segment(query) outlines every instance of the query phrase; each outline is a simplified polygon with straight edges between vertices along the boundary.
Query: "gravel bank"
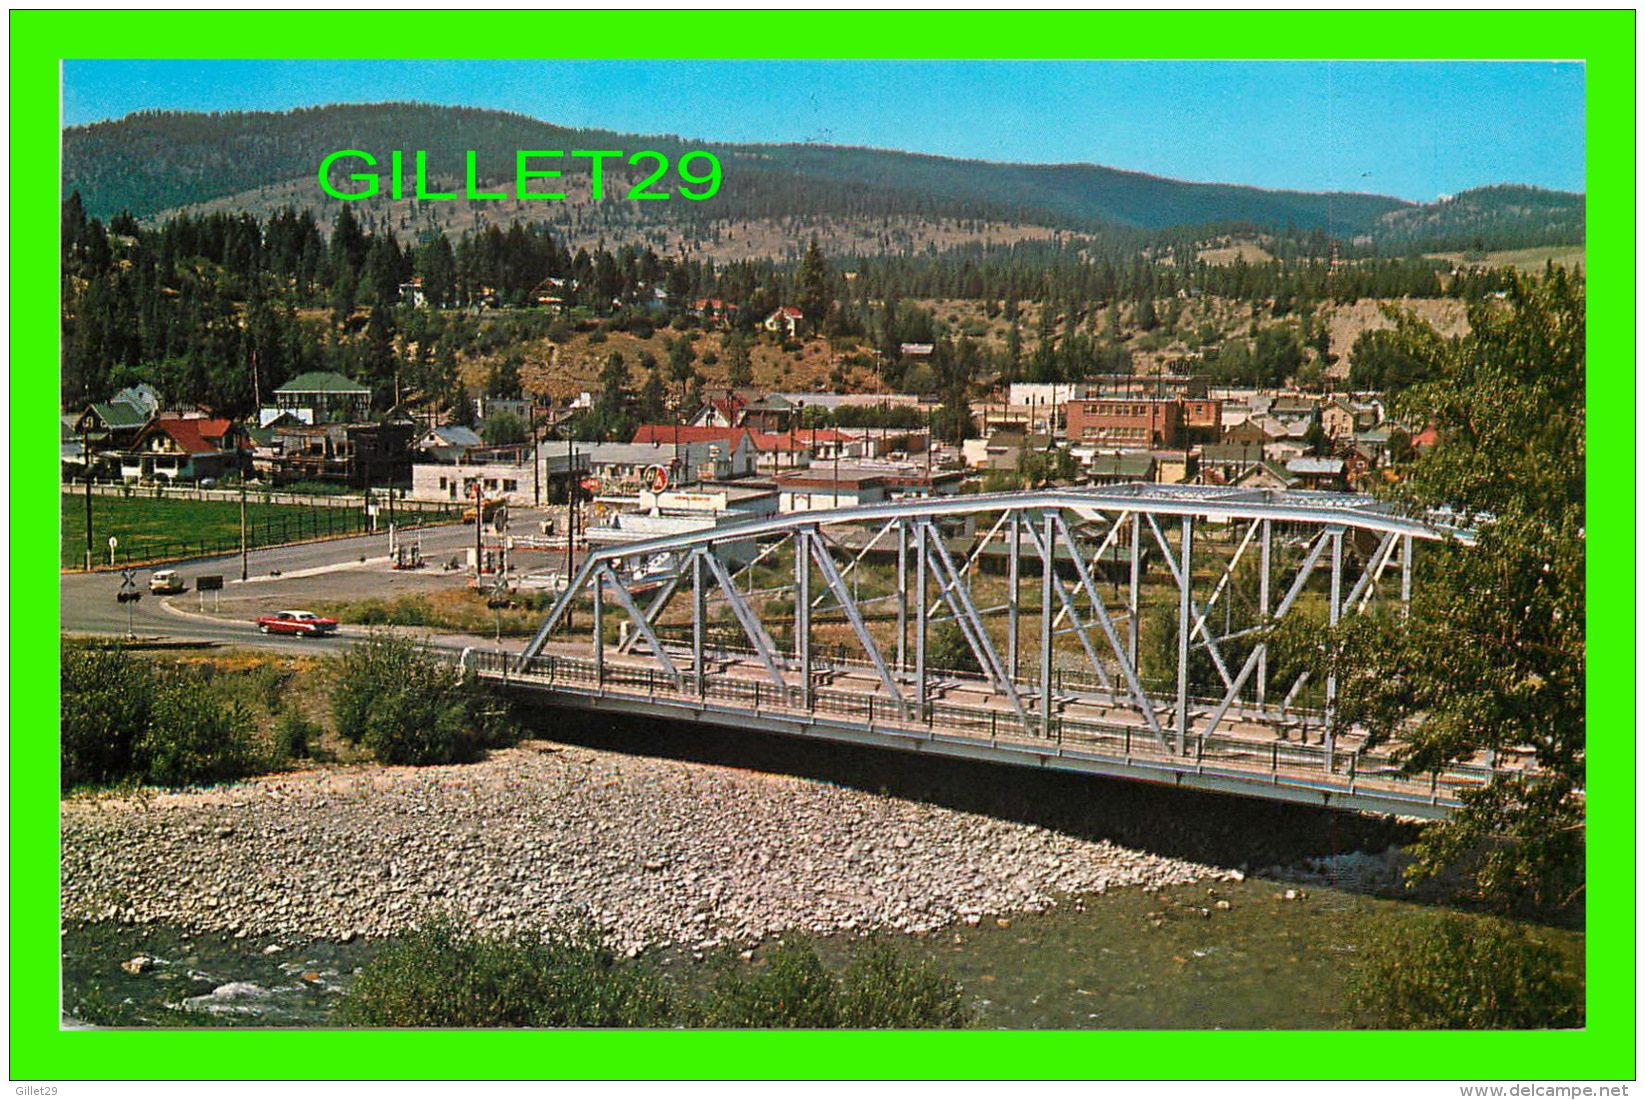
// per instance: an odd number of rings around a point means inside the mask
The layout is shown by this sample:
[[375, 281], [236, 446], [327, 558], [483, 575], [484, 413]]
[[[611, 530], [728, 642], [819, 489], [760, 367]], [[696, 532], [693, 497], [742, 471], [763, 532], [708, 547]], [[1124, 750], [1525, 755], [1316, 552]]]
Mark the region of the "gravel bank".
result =
[[612, 931], [619, 947], [632, 951], [659, 944], [749, 944], [791, 927], [822, 933], [877, 929], [928, 930], [962, 918], [1047, 909], [1058, 895], [1239, 877], [1239, 873], [1020, 824], [809, 780], [714, 765], [628, 755], [534, 741], [466, 767], [337, 767], [278, 775], [200, 792], [156, 793], [143, 800], [72, 798], [62, 803], [64, 919], [171, 923], [193, 931], [220, 931], [261, 938], [346, 939], [393, 934], [432, 909], [446, 909], [491, 932], [535, 924], [579, 912]]

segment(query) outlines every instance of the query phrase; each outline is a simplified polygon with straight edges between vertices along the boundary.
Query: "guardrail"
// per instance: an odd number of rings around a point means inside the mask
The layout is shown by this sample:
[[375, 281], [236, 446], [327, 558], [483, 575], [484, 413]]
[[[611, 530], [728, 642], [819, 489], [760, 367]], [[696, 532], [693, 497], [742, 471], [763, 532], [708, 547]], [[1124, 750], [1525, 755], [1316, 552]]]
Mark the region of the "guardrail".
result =
[[1276, 787], [1370, 797], [1413, 806], [1455, 806], [1463, 792], [1490, 784], [1499, 773], [1491, 766], [1461, 763], [1421, 775], [1408, 775], [1390, 754], [1281, 741], [1264, 742], [1218, 734], [1189, 734], [1184, 756], [1165, 752], [1146, 728], [1079, 717], [1052, 716], [1050, 735], [1026, 729], [1015, 713], [997, 708], [931, 701], [912, 714], [884, 695], [819, 687], [779, 686], [758, 680], [721, 676], [705, 677], [701, 694], [688, 673], [679, 684], [660, 670], [562, 655], [535, 657], [524, 671], [513, 668], [518, 655], [492, 650], [469, 649], [456, 659], [486, 679], [597, 698], [634, 699], [699, 709], [706, 704], [727, 715], [764, 716], [855, 725], [874, 732], [1009, 749], [1025, 749], [1036, 754], [1105, 763], [1167, 774], [1191, 773]]

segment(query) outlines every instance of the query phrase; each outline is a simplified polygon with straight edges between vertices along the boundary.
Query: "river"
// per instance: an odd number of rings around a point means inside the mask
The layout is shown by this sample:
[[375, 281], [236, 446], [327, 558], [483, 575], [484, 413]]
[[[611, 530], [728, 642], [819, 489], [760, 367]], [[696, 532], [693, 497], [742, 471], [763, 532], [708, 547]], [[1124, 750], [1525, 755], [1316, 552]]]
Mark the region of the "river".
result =
[[[1367, 937], [1401, 926], [1420, 906], [1385, 895], [1396, 880], [1384, 858], [1359, 855], [1411, 840], [1412, 829], [1398, 822], [1161, 788], [793, 741], [731, 731], [690, 733], [637, 723], [584, 732], [575, 742], [585, 750], [733, 767], [972, 813], [1241, 871], [1243, 880], [1204, 879], [1193, 885], [1117, 886], [1100, 893], [1064, 894], [1045, 912], [976, 912], [918, 935], [894, 933], [906, 953], [926, 955], [962, 985], [981, 1027], [1021, 1029], [1315, 1029], [1347, 1026], [1340, 1006], [1344, 980]], [[266, 935], [191, 934], [162, 918], [141, 923], [69, 921], [63, 929], [64, 1008], [90, 1021], [153, 1026], [245, 1025], [283, 1027], [327, 1026], [358, 971], [383, 945], [379, 938], [293, 940]], [[687, 985], [701, 985], [712, 959], [688, 947], [651, 949], [648, 956]], [[1583, 934], [1569, 927], [1539, 930], [1581, 967]], [[859, 940], [847, 932], [816, 940], [824, 958], [839, 964]], [[121, 967], [141, 955], [154, 961], [133, 974]]]

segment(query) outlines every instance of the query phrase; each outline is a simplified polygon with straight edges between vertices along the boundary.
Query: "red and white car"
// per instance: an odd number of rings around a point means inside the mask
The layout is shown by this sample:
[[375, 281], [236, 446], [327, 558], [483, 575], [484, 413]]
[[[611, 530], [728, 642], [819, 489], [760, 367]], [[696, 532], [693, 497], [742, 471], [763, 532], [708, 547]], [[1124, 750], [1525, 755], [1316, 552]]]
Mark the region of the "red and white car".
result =
[[336, 619], [319, 617], [312, 612], [287, 610], [261, 616], [256, 620], [259, 630], [263, 633], [291, 634], [304, 637], [335, 634], [339, 625]]

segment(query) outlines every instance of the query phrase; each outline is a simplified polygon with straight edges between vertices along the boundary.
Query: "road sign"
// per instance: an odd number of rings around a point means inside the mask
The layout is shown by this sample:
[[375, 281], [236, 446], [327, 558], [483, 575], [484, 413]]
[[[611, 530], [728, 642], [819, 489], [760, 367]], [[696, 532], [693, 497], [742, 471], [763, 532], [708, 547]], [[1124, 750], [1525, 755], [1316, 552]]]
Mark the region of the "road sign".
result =
[[222, 575], [201, 575], [196, 580], [196, 590], [202, 592], [220, 590], [224, 588], [224, 580]]
[[117, 548], [119, 544], [118, 538], [114, 536], [110, 536], [107, 541], [107, 545], [111, 551]]

